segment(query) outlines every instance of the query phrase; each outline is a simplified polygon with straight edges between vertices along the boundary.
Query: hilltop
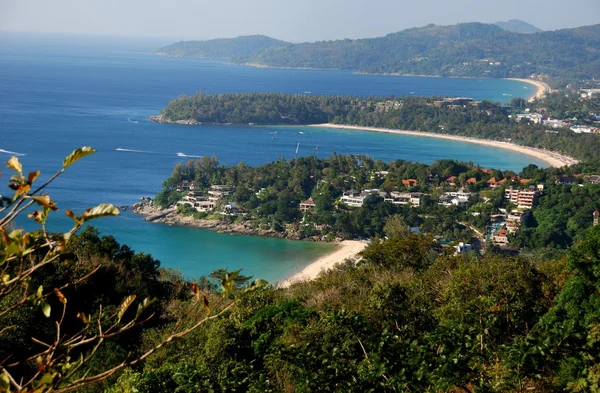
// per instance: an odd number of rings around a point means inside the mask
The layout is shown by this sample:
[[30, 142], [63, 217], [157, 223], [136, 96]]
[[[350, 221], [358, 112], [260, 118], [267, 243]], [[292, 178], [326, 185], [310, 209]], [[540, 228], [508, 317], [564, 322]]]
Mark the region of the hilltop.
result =
[[544, 31], [537, 27], [521, 20], [515, 19], [507, 21], [500, 21], [493, 24], [497, 26], [504, 30], [517, 33], [525, 34], [529, 34], [538, 33]]
[[157, 53], [170, 56], [226, 58], [236, 63], [275, 67], [330, 69], [342, 69], [368, 73], [441, 76], [448, 77], [487, 77], [494, 78], [517, 77], [529, 77], [533, 74], [541, 74], [556, 78], [600, 78], [600, 25], [527, 34], [507, 31], [495, 24], [465, 23], [448, 26], [429, 25], [424, 27], [408, 29], [381, 37], [351, 40], [351, 39], [292, 44], [262, 36], [241, 37], [221, 40], [180, 42], [160, 49]]

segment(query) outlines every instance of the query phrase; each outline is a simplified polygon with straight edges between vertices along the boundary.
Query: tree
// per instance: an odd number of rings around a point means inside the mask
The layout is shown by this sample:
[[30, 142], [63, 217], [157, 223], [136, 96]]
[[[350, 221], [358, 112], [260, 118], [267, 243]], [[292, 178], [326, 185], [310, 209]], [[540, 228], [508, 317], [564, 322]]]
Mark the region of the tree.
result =
[[[165, 339], [140, 354], [126, 356], [115, 365], [108, 365], [100, 371], [90, 368], [90, 363], [107, 340], [128, 334], [152, 318], [151, 306], [156, 300], [148, 297], [136, 302], [136, 295], [127, 295], [116, 306], [104, 307], [101, 303], [96, 310], [72, 310], [67, 304], [76, 303], [78, 299], [69, 300], [71, 290], [85, 283], [102, 269], [102, 262], [90, 269], [79, 269], [70, 246], [75, 246], [80, 252], [86, 248], [84, 243], [73, 241], [75, 233], [87, 222], [101, 217], [119, 215], [119, 210], [111, 204], [104, 204], [88, 209], [79, 217], [69, 210], [64, 213], [74, 221], [72, 229], [64, 233], [52, 233], [47, 230], [46, 223], [49, 214], [58, 210], [57, 203], [44, 193], [45, 188], [75, 162], [96, 151], [88, 146], [74, 150], [63, 162], [62, 168], [38, 188], [32, 187], [40, 174], [38, 170], [25, 176], [21, 163], [13, 156], [6, 165], [16, 173], [9, 179], [9, 187], [15, 193], [10, 197], [0, 195], [0, 335], [37, 326], [54, 332], [38, 330], [40, 334], [29, 338], [35, 347], [24, 342], [16, 344], [21, 348], [0, 361], [0, 388], [5, 391], [66, 392], [103, 380], [120, 370], [140, 362], [161, 347], [192, 332], [207, 321], [221, 316], [235, 304], [235, 300], [225, 297], [212, 306], [196, 284], [192, 285], [193, 298], [186, 305], [187, 310], [174, 326]], [[151, 257], [142, 254], [134, 255], [127, 246], [120, 247], [113, 239], [105, 238], [97, 246], [113, 258], [128, 258], [136, 267], [142, 277], [154, 271], [156, 263]], [[39, 231], [26, 232], [21, 229], [9, 230], [17, 218], [34, 206], [39, 209], [27, 215], [42, 227]], [[238, 272], [223, 276], [221, 283], [224, 294], [230, 294]], [[59, 283], [50, 281], [62, 269], [67, 269], [69, 279]], [[24, 321], [31, 326], [19, 325]], [[43, 283], [53, 282], [49, 287]], [[258, 287], [262, 282], [254, 282]]]

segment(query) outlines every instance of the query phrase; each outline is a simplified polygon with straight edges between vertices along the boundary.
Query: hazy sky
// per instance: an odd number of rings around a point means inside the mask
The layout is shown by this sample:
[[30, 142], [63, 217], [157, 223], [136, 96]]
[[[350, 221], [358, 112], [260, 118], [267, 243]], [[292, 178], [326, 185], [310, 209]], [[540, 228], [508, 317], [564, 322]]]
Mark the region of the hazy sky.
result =
[[600, 23], [600, 0], [353, 0], [104, 0], [0, 0], [0, 30], [12, 31], [57, 32], [206, 39], [253, 34], [263, 34], [290, 41], [308, 41], [379, 36], [407, 28], [433, 23], [443, 25], [472, 21], [491, 22], [518, 18], [546, 30], [580, 26]]

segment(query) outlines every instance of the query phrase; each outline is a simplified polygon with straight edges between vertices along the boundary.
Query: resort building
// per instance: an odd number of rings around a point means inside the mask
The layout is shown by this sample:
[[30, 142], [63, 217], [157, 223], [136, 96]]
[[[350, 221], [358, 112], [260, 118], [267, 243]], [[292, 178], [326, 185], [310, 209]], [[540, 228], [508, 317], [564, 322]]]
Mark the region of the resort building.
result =
[[300, 203], [299, 207], [302, 212], [306, 212], [310, 210], [315, 208], [316, 205], [312, 198], [308, 198], [310, 199], [304, 201]]
[[506, 229], [505, 228], [501, 228], [496, 232], [491, 235], [490, 240], [493, 244], [500, 245], [500, 246], [509, 244], [508, 243], [508, 233]]
[[462, 254], [467, 253], [473, 250], [473, 248], [471, 244], [467, 244], [463, 242], [458, 242], [460, 243], [456, 246], [454, 246], [455, 250], [455, 255], [458, 255]]
[[524, 219], [527, 215], [529, 211], [525, 212], [516, 210], [512, 210], [507, 216], [505, 225], [509, 233], [516, 233], [521, 226]]
[[415, 179], [406, 179], [401, 181], [403, 186], [410, 187], [417, 187], [418, 185], [418, 181]]
[[578, 183], [578, 181], [577, 177], [573, 176], [562, 175], [558, 175], [555, 184], [560, 185], [574, 185]]
[[456, 181], [457, 177], [455, 176], [451, 176], [445, 180], [445, 183], [448, 185], [453, 187], [456, 186]]
[[461, 190], [449, 192], [444, 193], [440, 198], [438, 204], [442, 206], [452, 206], [465, 207], [468, 205], [469, 199], [473, 194], [460, 189]]
[[584, 177], [584, 181], [594, 184], [600, 184], [600, 175], [589, 175]]
[[503, 179], [498, 181], [495, 177], [493, 177], [486, 182], [489, 188], [495, 189], [496, 188], [500, 187], [506, 183], [507, 179]]
[[373, 195], [379, 195], [380, 193], [378, 189], [370, 189], [359, 192], [355, 190], [346, 191], [341, 198], [341, 201], [348, 206], [355, 207], [362, 207], [363, 203], [364, 203], [365, 199]]
[[196, 185], [194, 181], [192, 180], [182, 180], [181, 183], [175, 188], [179, 191], [183, 191], [188, 190], [192, 191], [192, 190], [196, 189]]
[[468, 184], [473, 185], [477, 183], [477, 179], [474, 177], [467, 179], [466, 182]]
[[384, 201], [399, 205], [409, 205], [417, 207], [421, 206], [422, 201], [423, 193], [415, 192], [404, 192], [392, 191], [389, 195], [384, 198]]
[[525, 190], [514, 189], [513, 187], [505, 189], [505, 199], [511, 203], [516, 204], [518, 208], [523, 209], [531, 209], [535, 204], [541, 193], [540, 191], [535, 189], [531, 187]]

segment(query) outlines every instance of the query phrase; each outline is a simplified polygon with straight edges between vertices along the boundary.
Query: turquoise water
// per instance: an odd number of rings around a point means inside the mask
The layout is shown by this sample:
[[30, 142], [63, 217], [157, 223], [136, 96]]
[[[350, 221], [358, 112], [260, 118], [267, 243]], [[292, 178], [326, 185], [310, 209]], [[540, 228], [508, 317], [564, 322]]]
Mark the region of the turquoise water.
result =
[[[366, 132], [307, 128], [281, 128], [277, 141], [271, 138], [272, 127], [195, 127], [155, 124], [147, 120], [150, 115], [158, 113], [167, 102], [181, 93], [191, 94], [201, 89], [206, 92], [230, 92], [277, 91], [289, 93], [379, 95], [451, 95], [505, 101], [517, 95], [531, 95], [527, 85], [516, 81], [428, 78], [358, 75], [341, 71], [288, 70], [241, 67], [208, 60], [167, 58], [148, 55], [147, 49], [121, 42], [116, 51], [111, 45], [94, 43], [75, 45], [41, 44], [39, 40], [18, 41], [0, 35], [0, 160], [7, 160], [13, 152], [24, 154], [20, 158], [26, 170], [41, 169], [43, 179], [59, 168], [63, 157], [79, 146], [92, 145], [99, 152], [77, 163], [48, 190], [61, 207], [78, 211], [102, 202], [128, 206], [143, 196], [154, 196], [175, 164], [189, 158], [176, 156], [179, 151], [189, 156], [217, 155], [222, 163], [230, 165], [243, 161], [250, 165], [258, 165], [283, 157], [292, 159], [300, 142], [299, 155], [310, 155], [319, 144], [318, 157], [325, 157], [335, 152], [345, 154], [366, 154], [386, 161], [400, 159], [428, 163], [440, 158], [452, 158], [475, 162], [487, 167], [518, 170], [530, 163], [546, 165], [526, 156], [497, 149], [460, 142]], [[209, 231], [144, 223], [139, 217], [125, 214], [121, 217], [101, 220], [94, 224], [104, 233], [112, 235], [135, 250], [152, 253], [163, 265], [179, 269], [188, 277], [206, 274], [219, 267], [244, 268], [244, 272], [274, 281], [283, 278], [331, 249], [331, 245], [215, 234]], [[67, 219], [54, 220], [55, 228], [66, 228]]]

